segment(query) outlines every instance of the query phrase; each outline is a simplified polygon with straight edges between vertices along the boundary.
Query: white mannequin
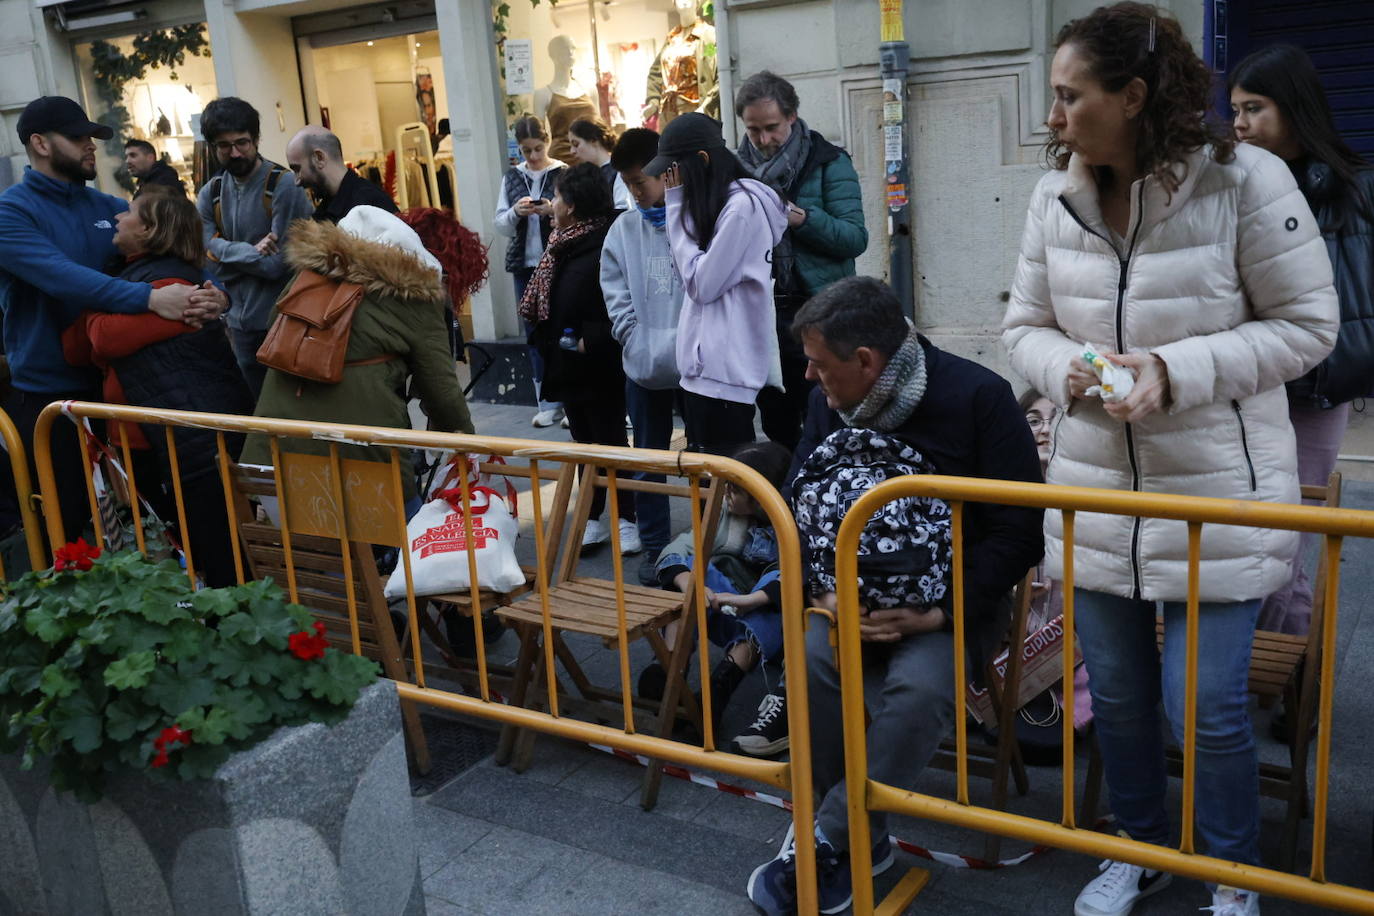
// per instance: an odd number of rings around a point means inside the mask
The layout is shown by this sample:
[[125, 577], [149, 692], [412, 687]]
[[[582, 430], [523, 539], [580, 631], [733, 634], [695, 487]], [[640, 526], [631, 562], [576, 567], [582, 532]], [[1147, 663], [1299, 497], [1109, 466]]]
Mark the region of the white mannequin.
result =
[[560, 34], [554, 37], [548, 45], [548, 54], [554, 66], [554, 75], [550, 83], [535, 90], [533, 97], [534, 112], [541, 120], [545, 118], [553, 94], [568, 98], [579, 98], [590, 95], [590, 91], [573, 77], [573, 70], [577, 57], [578, 47], [572, 37]]
[[684, 29], [691, 28], [694, 24], [700, 20], [699, 6], [696, 0], [676, 0], [676, 6], [680, 24]]

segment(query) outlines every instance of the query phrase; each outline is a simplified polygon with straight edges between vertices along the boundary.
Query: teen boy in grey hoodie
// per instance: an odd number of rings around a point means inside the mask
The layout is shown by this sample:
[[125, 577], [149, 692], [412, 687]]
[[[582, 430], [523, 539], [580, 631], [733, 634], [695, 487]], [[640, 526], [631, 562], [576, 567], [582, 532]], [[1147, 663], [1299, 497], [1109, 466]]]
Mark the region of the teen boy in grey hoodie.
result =
[[[627, 407], [633, 427], [633, 445], [640, 448], [669, 449], [673, 429], [673, 409], [680, 389], [675, 350], [678, 320], [683, 300], [683, 286], [673, 261], [666, 231], [666, 212], [663, 181], [644, 174], [643, 167], [658, 154], [658, 133], [636, 127], [625, 132], [613, 148], [610, 162], [634, 197], [636, 207], [623, 213], [609, 229], [602, 251], [600, 280], [614, 336], [622, 347]], [[661, 494], [636, 493], [636, 514], [645, 556], [638, 573], [642, 584], [656, 586], [655, 564], [659, 553], [671, 537], [668, 496]], [[650, 475], [648, 479], [664, 480], [661, 476]]]

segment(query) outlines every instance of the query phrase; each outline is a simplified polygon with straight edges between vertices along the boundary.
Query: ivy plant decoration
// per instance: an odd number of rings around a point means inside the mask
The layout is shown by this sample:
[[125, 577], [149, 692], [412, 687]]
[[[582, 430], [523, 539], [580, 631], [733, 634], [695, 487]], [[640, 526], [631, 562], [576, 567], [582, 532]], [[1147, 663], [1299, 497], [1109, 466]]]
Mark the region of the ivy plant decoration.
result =
[[328, 647], [325, 629], [303, 606], [288, 604], [279, 587], [268, 579], [228, 588], [191, 589], [185, 573], [174, 559], [150, 560], [135, 551], [104, 553], [80, 541], [57, 550], [55, 567], [0, 585], [0, 753], [19, 753], [27, 769], [41, 756], [51, 761], [50, 782], [57, 791], [71, 791], [84, 801], [98, 800], [109, 773], [138, 769], [157, 779], [205, 779], [234, 754], [270, 736], [279, 727], [314, 722], [333, 724], [346, 717], [362, 688], [376, 679], [377, 667], [372, 661]]
[[[91, 48], [94, 88], [101, 111], [94, 117], [97, 122], [112, 129], [113, 137], [105, 143], [107, 154], [117, 159], [123, 156], [123, 143], [127, 139], [132, 122], [129, 111], [124, 104], [125, 90], [128, 83], [144, 78], [149, 69], [169, 68], [172, 81], [178, 79], [175, 68], [184, 63], [186, 54], [208, 58], [211, 54], [208, 37], [204, 23], [193, 23], [141, 33], [132, 38], [132, 51], [127, 56], [113, 43], [102, 40], [92, 41]], [[122, 164], [115, 174], [122, 186], [131, 191], [135, 185]]]

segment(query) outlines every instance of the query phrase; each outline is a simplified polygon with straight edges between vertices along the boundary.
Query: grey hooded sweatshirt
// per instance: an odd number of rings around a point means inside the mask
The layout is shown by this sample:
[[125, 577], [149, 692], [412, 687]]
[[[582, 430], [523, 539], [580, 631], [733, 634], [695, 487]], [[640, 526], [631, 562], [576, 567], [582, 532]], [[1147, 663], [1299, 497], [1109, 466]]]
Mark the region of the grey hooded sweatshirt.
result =
[[[310, 216], [313, 209], [303, 189], [297, 185], [289, 168], [276, 182], [271, 203], [271, 220], [264, 204], [264, 187], [273, 163], [262, 159], [242, 183], [225, 171], [219, 172], [222, 236], [217, 229], [214, 208], [214, 178], [201, 188], [197, 198], [197, 207], [201, 217], [209, 270], [223, 283], [230, 299], [230, 309], [224, 317], [230, 328], [241, 331], [261, 331], [267, 328], [272, 308], [292, 274], [282, 255], [287, 239], [287, 227], [293, 220]], [[275, 232], [278, 240], [277, 254], [263, 256], [253, 247], [270, 232]]]
[[656, 390], [678, 387], [679, 375], [675, 351], [678, 323], [684, 295], [683, 285], [674, 263], [665, 228], [656, 228], [634, 208], [617, 217], [606, 236], [601, 257], [600, 280], [615, 339], [621, 344], [624, 370], [628, 377], [644, 388]]

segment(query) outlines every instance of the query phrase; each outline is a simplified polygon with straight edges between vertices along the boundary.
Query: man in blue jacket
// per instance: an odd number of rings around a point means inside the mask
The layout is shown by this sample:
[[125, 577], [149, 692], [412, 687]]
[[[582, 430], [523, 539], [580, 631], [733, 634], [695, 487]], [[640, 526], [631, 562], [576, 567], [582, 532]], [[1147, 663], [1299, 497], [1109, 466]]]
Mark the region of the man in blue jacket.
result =
[[738, 157], [757, 179], [775, 188], [788, 203], [788, 230], [774, 252], [775, 299], [785, 392], [769, 387], [760, 392], [757, 403], [765, 436], [792, 449], [798, 444], [812, 384], [805, 377], [806, 362], [789, 328], [800, 305], [834, 281], [856, 274], [855, 259], [865, 251], [868, 243], [859, 180], [850, 156], [805, 123], [798, 115], [799, 99], [790, 82], [766, 70], [745, 79], [735, 97], [735, 112], [745, 125], [745, 136], [738, 150]]
[[[123, 313], [152, 311], [168, 319], [197, 324], [224, 311], [229, 300], [213, 287], [170, 286], [154, 290], [149, 284], [126, 282], [101, 271], [118, 254], [112, 243], [117, 215], [129, 207], [125, 201], [86, 187], [96, 173], [94, 139], [110, 139], [111, 129], [91, 121], [75, 101], [55, 95], [30, 102], [19, 118], [18, 132], [30, 162], [21, 182], [0, 193], [0, 310], [4, 314], [3, 340], [14, 386], [2, 405], [17, 427], [32, 462], [34, 424], [41, 409], [52, 401], [68, 399], [99, 400], [99, 377], [93, 369], [72, 367], [63, 358], [60, 333], [84, 308]], [[90, 516], [75, 426], [61, 421], [53, 429], [51, 452], [62, 516], [68, 537], [75, 540]]]

